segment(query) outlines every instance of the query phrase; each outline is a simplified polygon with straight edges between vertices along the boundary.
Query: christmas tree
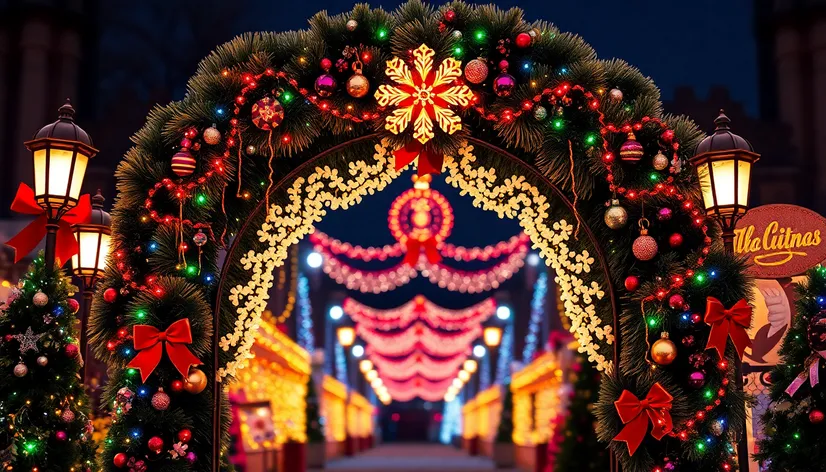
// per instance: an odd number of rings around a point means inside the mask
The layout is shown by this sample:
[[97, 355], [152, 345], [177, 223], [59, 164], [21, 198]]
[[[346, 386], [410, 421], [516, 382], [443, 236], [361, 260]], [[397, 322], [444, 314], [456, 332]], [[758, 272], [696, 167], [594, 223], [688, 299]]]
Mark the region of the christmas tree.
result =
[[793, 320], [779, 352], [783, 360], [771, 371], [771, 404], [762, 418], [765, 436], [759, 443], [757, 456], [767, 471], [822, 470], [826, 461], [826, 451], [820, 448], [826, 439], [826, 431], [823, 424], [826, 407], [826, 393], [818, 381], [823, 372], [822, 353], [826, 351], [826, 267], [819, 267], [808, 272], [809, 280], [798, 287], [797, 318]]
[[326, 440], [323, 427], [320, 420], [319, 402], [313, 378], [310, 376], [307, 383], [306, 406], [306, 413], [307, 443], [322, 443]]
[[0, 462], [5, 470], [46, 471], [91, 471], [95, 455], [90, 418], [89, 401], [77, 374], [82, 362], [77, 343], [76, 316], [79, 306], [78, 301], [68, 298], [76, 289], [58, 268], [46, 268], [43, 257], [38, 257], [3, 306], [0, 315], [0, 420], [0, 449]]
[[514, 427], [513, 418], [513, 395], [510, 388], [510, 384], [506, 384], [502, 387], [505, 392], [502, 407], [499, 424], [497, 429], [496, 442], [499, 443], [511, 443], [512, 441]]

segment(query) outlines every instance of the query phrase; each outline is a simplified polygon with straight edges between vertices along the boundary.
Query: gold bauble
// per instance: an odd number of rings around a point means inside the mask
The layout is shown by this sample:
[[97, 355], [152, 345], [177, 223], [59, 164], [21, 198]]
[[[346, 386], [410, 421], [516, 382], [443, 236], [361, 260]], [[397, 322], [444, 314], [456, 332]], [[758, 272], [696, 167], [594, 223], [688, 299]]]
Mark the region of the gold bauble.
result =
[[370, 89], [370, 84], [368, 79], [363, 75], [359, 73], [356, 73], [347, 80], [346, 89], [348, 94], [355, 98], [361, 98], [368, 94]]
[[668, 157], [663, 154], [662, 152], [658, 152], [654, 157], [652, 163], [654, 169], [660, 171], [666, 169], [669, 165], [669, 161]]
[[612, 199], [609, 208], [605, 211], [604, 218], [605, 224], [610, 228], [615, 230], [623, 227], [626, 225], [628, 218], [628, 214], [625, 208], [620, 205], [618, 199]]
[[184, 390], [192, 394], [199, 394], [207, 387], [207, 378], [204, 372], [196, 368], [192, 368], [184, 382]]
[[651, 357], [656, 364], [665, 365], [669, 365], [677, 358], [677, 349], [675, 344], [669, 339], [669, 335], [667, 332], [663, 332], [660, 339], [654, 342], [651, 348]]

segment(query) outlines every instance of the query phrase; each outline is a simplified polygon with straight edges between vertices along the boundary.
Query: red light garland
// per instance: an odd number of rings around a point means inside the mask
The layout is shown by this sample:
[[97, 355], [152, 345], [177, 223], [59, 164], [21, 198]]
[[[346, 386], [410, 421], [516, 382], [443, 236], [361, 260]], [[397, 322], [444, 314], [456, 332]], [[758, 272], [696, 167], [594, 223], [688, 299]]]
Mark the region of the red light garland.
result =
[[385, 310], [375, 309], [362, 304], [351, 298], [344, 299], [343, 308], [344, 312], [356, 323], [370, 329], [386, 331], [397, 329], [406, 329], [413, 323], [417, 321], [423, 321], [433, 328], [445, 330], [464, 330], [482, 323], [488, 319], [496, 312], [497, 304], [493, 298], [489, 298], [467, 308], [456, 310], [447, 309], [439, 306], [428, 300], [423, 296], [419, 295], [399, 307]]
[[416, 351], [403, 358], [388, 358], [368, 349], [370, 359], [383, 378], [398, 380], [404, 380], [416, 375], [430, 379], [443, 379], [447, 373], [452, 379], [462, 367], [470, 352], [470, 347], [466, 351], [450, 357], [435, 358], [421, 352]]
[[471, 343], [482, 335], [482, 326], [478, 325], [457, 333], [445, 334], [431, 328], [423, 322], [415, 322], [403, 331], [395, 334], [389, 334], [360, 325], [356, 325], [356, 333], [368, 346], [368, 353], [377, 353], [386, 357], [405, 356], [418, 349], [427, 354], [436, 357], [449, 357], [458, 355], [467, 351]]

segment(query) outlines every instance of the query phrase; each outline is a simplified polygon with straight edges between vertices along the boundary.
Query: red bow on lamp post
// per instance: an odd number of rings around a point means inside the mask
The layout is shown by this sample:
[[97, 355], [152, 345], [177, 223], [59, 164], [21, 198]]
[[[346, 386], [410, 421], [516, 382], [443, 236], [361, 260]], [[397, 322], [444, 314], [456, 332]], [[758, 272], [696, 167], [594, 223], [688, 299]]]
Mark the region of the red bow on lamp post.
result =
[[165, 343], [167, 355], [174, 366], [185, 378], [188, 374], [190, 366], [203, 364], [184, 344], [192, 344], [192, 336], [189, 320], [185, 318], [172, 323], [164, 332], [152, 326], [146, 325], [135, 325], [133, 329], [134, 347], [140, 353], [126, 366], [138, 369], [141, 373], [142, 381], [145, 382], [160, 362]]
[[625, 389], [618, 400], [614, 402], [615, 407], [624, 426], [618, 435], [614, 437], [614, 440], [627, 443], [629, 455], [633, 455], [641, 444], [647, 432], [649, 419], [653, 426], [651, 434], [655, 439], [660, 440], [673, 429], [673, 422], [669, 411], [672, 406], [673, 397], [658, 383], [654, 383], [644, 400], [639, 399], [631, 392]]
[[[36, 215], [38, 217], [5, 244], [15, 249], [15, 263], [31, 252], [46, 235], [48, 220], [46, 211], [41, 208], [36, 201], [33, 189], [21, 182], [11, 208], [13, 212], [29, 215]], [[89, 221], [91, 214], [90, 196], [87, 194], [80, 197], [76, 206], [66, 213], [57, 223], [58, 227], [55, 248], [55, 258], [61, 266], [78, 252], [79, 247], [71, 228], [72, 224], [83, 224]]]
[[716, 349], [721, 359], [724, 359], [727, 338], [731, 338], [740, 359], [742, 359], [746, 347], [750, 347], [752, 343], [748, 335], [747, 331], [751, 324], [752, 308], [744, 298], [740, 300], [727, 310], [717, 298], [707, 297], [707, 307], [704, 321], [711, 326], [709, 337], [706, 349]]

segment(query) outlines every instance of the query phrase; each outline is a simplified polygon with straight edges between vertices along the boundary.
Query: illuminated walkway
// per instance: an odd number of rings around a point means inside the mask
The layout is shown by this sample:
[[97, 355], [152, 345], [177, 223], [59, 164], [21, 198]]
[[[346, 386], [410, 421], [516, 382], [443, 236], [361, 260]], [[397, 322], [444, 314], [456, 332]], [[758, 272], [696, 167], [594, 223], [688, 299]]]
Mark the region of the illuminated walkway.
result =
[[462, 451], [452, 447], [434, 444], [392, 444], [383, 445], [354, 457], [337, 459], [330, 462], [324, 470], [339, 472], [438, 472], [486, 472], [496, 470], [500, 472], [512, 472], [507, 469], [495, 469], [492, 462], [486, 458], [468, 456]]

